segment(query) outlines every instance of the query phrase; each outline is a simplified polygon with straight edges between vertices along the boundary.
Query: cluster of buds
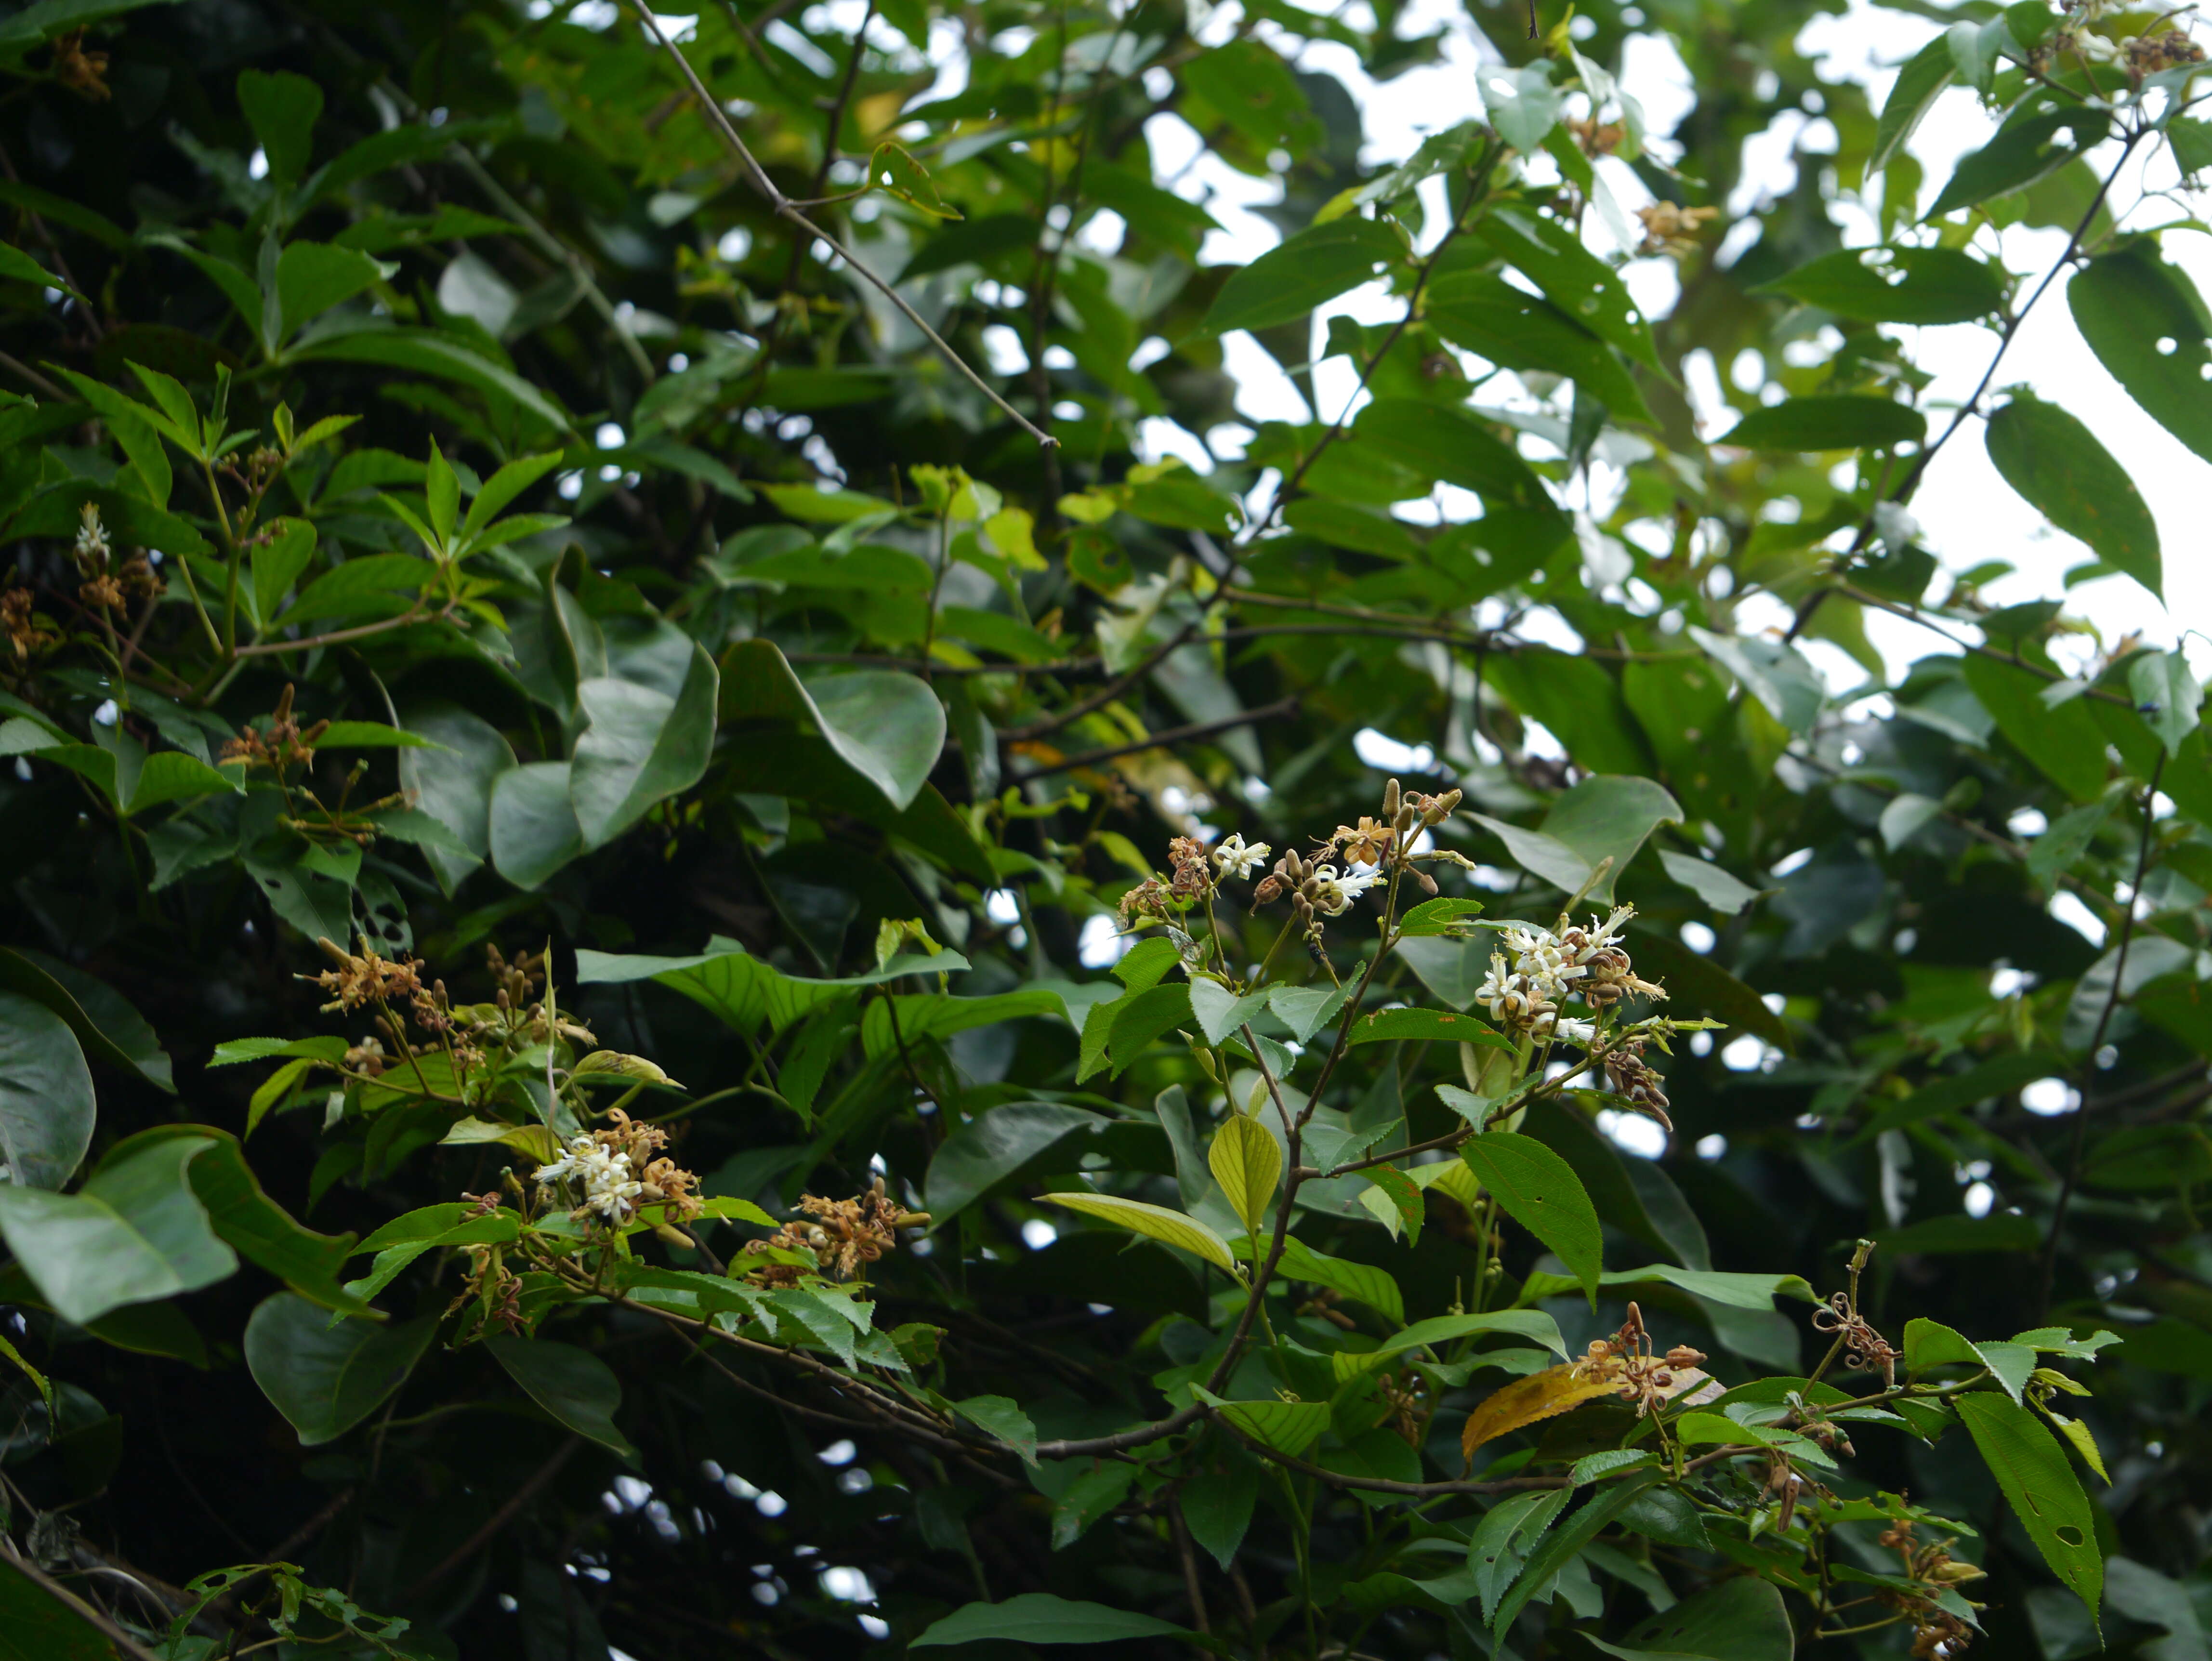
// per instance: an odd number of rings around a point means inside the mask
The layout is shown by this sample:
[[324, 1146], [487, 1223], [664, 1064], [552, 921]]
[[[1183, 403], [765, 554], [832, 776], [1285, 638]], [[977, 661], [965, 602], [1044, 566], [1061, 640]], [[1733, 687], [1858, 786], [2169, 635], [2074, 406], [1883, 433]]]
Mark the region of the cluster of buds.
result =
[[[1876, 1595], [1881, 1602], [1911, 1618], [1914, 1626], [1911, 1655], [1924, 1661], [1958, 1656], [1972, 1643], [1972, 1632], [1966, 1623], [1939, 1606], [1932, 1597], [1887, 1587]], [[1923, 1544], [1917, 1540], [1911, 1518], [1901, 1518], [1877, 1538], [1880, 1544], [1899, 1552], [1905, 1578], [1936, 1590], [1953, 1589], [1984, 1578], [1984, 1571], [1976, 1566], [1951, 1558], [1949, 1540]]]
[[2130, 81], [2138, 83], [2148, 76], [2169, 69], [2203, 63], [2207, 54], [2187, 33], [2175, 27], [2160, 32], [2129, 37], [2121, 42], [2121, 51]]
[[81, 27], [56, 37], [52, 43], [52, 58], [49, 71], [53, 80], [91, 102], [103, 102], [111, 100], [112, 92], [104, 79], [110, 60], [108, 52], [85, 46], [86, 28]]
[[1623, 1042], [1607, 1052], [1602, 1063], [1610, 1090], [1634, 1110], [1653, 1118], [1671, 1134], [1673, 1127], [1667, 1110], [1670, 1104], [1662, 1089], [1661, 1077], [1644, 1057], [1644, 1040], [1639, 1037]]
[[28, 587], [11, 587], [0, 593], [0, 633], [4, 633], [19, 666], [27, 663], [33, 654], [42, 654], [58, 645], [62, 638], [52, 618], [34, 609], [34, 593]]
[[[802, 1195], [798, 1208], [810, 1217], [784, 1224], [773, 1237], [747, 1243], [745, 1254], [757, 1257], [787, 1257], [794, 1254], [812, 1256], [815, 1273], [842, 1281], [863, 1278], [865, 1268], [897, 1247], [897, 1228], [927, 1225], [929, 1214], [909, 1212], [888, 1196], [883, 1177], [878, 1175], [870, 1189], [848, 1199], [832, 1200], [812, 1195]], [[784, 1261], [764, 1262], [744, 1272], [746, 1281], [763, 1287], [795, 1287], [808, 1271], [799, 1264]]]
[[702, 1208], [696, 1177], [663, 1153], [668, 1134], [659, 1127], [635, 1121], [621, 1109], [610, 1110], [611, 1128], [574, 1137], [559, 1159], [537, 1169], [533, 1179], [544, 1188], [566, 1183], [581, 1193], [581, 1201], [569, 1214], [579, 1221], [596, 1217], [613, 1226], [628, 1222], [643, 1204], [664, 1205], [663, 1221], [669, 1224], [696, 1217]]
[[421, 980], [419, 961], [407, 958], [385, 959], [366, 936], [360, 937], [359, 953], [349, 953], [325, 937], [318, 937], [317, 944], [334, 966], [317, 976], [296, 977], [318, 984], [332, 1000], [321, 1007], [324, 1013], [350, 1012], [372, 1003], [387, 1007], [395, 1003], [411, 1003], [427, 992]]
[[[522, 1278], [505, 1265], [503, 1248], [495, 1245], [474, 1245], [465, 1248], [468, 1267], [460, 1292], [444, 1313], [449, 1317], [473, 1304], [481, 1311], [479, 1330], [520, 1334], [526, 1326], [520, 1307]], [[501, 1196], [495, 1189], [478, 1196], [464, 1192], [460, 1197], [470, 1204], [464, 1216], [471, 1220], [489, 1216], [501, 1208]]]
[[1291, 849], [1274, 864], [1271, 874], [1258, 885], [1255, 893], [1255, 909], [1287, 893], [1298, 922], [1310, 927], [1316, 916], [1328, 917], [1344, 915], [1351, 903], [1382, 879], [1379, 873], [1342, 870], [1334, 864], [1316, 864]]
[[1251, 873], [1272, 851], [1267, 843], [1247, 844], [1240, 833], [1231, 833], [1209, 849], [1199, 838], [1187, 836], [1173, 838], [1169, 848], [1170, 873], [1164, 880], [1157, 873], [1124, 892], [1118, 909], [1124, 927], [1135, 921], [1162, 921], [1190, 911], [1213, 894], [1224, 879], [1249, 879]]
[[1711, 206], [1686, 207], [1662, 200], [1636, 210], [1644, 228], [1645, 235], [1638, 252], [1646, 256], [1662, 254], [1680, 260], [1697, 250], [1701, 227], [1718, 216], [1719, 210]]
[[1611, 1339], [1592, 1339], [1577, 1366], [1591, 1379], [1618, 1380], [1620, 1398], [1635, 1402], [1638, 1418], [1647, 1417], [1662, 1403], [1711, 1381], [1700, 1368], [1706, 1354], [1686, 1345], [1675, 1345], [1662, 1354], [1656, 1353], [1638, 1304], [1631, 1301], [1622, 1326]]
[[80, 529], [70, 550], [81, 577], [78, 599], [88, 611], [125, 611], [128, 597], [148, 598], [160, 592], [162, 583], [142, 550], [118, 563], [96, 505], [88, 502], [82, 508]]
[[1622, 123], [1601, 123], [1594, 113], [1587, 119], [1569, 118], [1565, 124], [1578, 146], [1585, 155], [1593, 158], [1613, 155], [1626, 139], [1626, 128]]
[[[1616, 938], [1633, 913], [1633, 906], [1619, 906], [1602, 925], [1565, 927], [1557, 933], [1528, 924], [1511, 924], [1499, 932], [1506, 952], [1492, 952], [1490, 972], [1475, 995], [1499, 1025], [1546, 1040], [1590, 1044], [1597, 1032], [1594, 1022], [1563, 1017], [1560, 1007], [1567, 999], [1578, 996], [1593, 1013], [1605, 1010], [1629, 995], [1664, 999], [1664, 989], [1636, 976], [1630, 956]], [[1656, 1077], [1638, 1057], [1630, 1074], [1663, 1109], [1666, 1098], [1657, 1092]]]
[[294, 687], [288, 683], [264, 727], [247, 730], [244, 736], [228, 741], [221, 756], [223, 763], [243, 762], [249, 767], [264, 767], [282, 779], [292, 767], [312, 762], [316, 743], [331, 724], [326, 719], [302, 729], [293, 715]]
[[1410, 1366], [1397, 1374], [1386, 1373], [1378, 1380], [1378, 1396], [1386, 1410], [1382, 1424], [1418, 1451], [1425, 1445], [1426, 1425], [1433, 1409], [1425, 1378]]

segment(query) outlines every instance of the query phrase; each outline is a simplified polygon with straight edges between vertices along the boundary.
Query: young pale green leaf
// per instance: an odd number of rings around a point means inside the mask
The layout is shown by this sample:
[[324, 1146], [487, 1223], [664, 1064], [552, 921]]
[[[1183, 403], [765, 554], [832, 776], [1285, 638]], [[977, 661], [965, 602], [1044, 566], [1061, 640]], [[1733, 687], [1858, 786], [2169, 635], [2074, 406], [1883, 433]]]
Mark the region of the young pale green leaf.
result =
[[1329, 1427], [1330, 1411], [1328, 1402], [1274, 1400], [1231, 1402], [1223, 1399], [1198, 1385], [1191, 1392], [1239, 1433], [1292, 1458], [1300, 1455]]
[[1257, 1237], [1261, 1232], [1281, 1175], [1282, 1151], [1273, 1136], [1254, 1119], [1232, 1112], [1218, 1128], [1208, 1153], [1208, 1165], [1218, 1184], [1249, 1234]]
[[[1370, 1306], [1395, 1325], [1404, 1320], [1403, 1296], [1395, 1280], [1382, 1269], [1326, 1255], [1309, 1247], [1293, 1237], [1285, 1238], [1284, 1253], [1277, 1266], [1278, 1277], [1325, 1287]], [[1257, 1249], [1264, 1250], [1264, 1241], [1260, 1241]]]
[[1425, 1191], [1401, 1171], [1387, 1165], [1370, 1167], [1363, 1173], [1372, 1185], [1360, 1193], [1359, 1201], [1395, 1234], [1402, 1228], [1410, 1244], [1417, 1244], [1426, 1214]]
[[1513, 1041], [1471, 1016], [1431, 1009], [1400, 1008], [1375, 1011], [1354, 1021], [1347, 1043], [1351, 1045], [1395, 1041], [1465, 1043], [1505, 1050], [1513, 1049]]
[[2016, 396], [1989, 417], [1984, 439], [1990, 460], [2007, 483], [2061, 530], [2082, 540], [2106, 563], [2162, 598], [2162, 563], [2157, 525], [2130, 476], [2081, 419], [2060, 406], [2024, 393]]
[[1370, 1352], [1339, 1352], [1333, 1360], [1337, 1378], [1344, 1379], [1381, 1368], [1407, 1351], [1437, 1346], [1464, 1337], [1497, 1333], [1529, 1340], [1565, 1357], [1565, 1343], [1554, 1318], [1540, 1311], [1515, 1310], [1432, 1317], [1413, 1324], [1386, 1339]]
[[1397, 930], [1400, 939], [1443, 936], [1462, 932], [1454, 927], [1461, 920], [1478, 916], [1485, 910], [1482, 901], [1446, 897], [1426, 900], [1407, 910], [1400, 920]]
[[1234, 1276], [1237, 1272], [1235, 1257], [1227, 1242], [1211, 1229], [1186, 1214], [1146, 1202], [1112, 1196], [1082, 1193], [1057, 1193], [1038, 1196], [1040, 1203], [1054, 1204], [1090, 1215], [1128, 1231], [1189, 1251]]
[[1546, 137], [1559, 121], [1564, 105], [1564, 92], [1551, 82], [1551, 64], [1541, 58], [1517, 68], [1499, 67], [1486, 69], [1480, 77], [1480, 94], [1486, 114], [1504, 141], [1524, 155], [1533, 155], [1543, 147]]
[[2054, 1573], [2081, 1598], [2094, 1621], [2100, 1601], [2105, 1568], [2089, 1502], [2057, 1440], [2028, 1410], [2002, 1395], [1974, 1390], [1952, 1402], [2013, 1510]]
[[1559, 1256], [1580, 1281], [1594, 1305], [1601, 1267], [1602, 1234], [1599, 1220], [1583, 1185], [1564, 1158], [1533, 1137], [1497, 1131], [1462, 1144], [1460, 1155], [1500, 1206]]
[[2181, 651], [2166, 653], [2148, 652], [2136, 658], [2129, 666], [2129, 684], [2139, 713], [2159, 738], [2169, 757], [2179, 757], [2183, 741], [2197, 727], [2204, 694]]

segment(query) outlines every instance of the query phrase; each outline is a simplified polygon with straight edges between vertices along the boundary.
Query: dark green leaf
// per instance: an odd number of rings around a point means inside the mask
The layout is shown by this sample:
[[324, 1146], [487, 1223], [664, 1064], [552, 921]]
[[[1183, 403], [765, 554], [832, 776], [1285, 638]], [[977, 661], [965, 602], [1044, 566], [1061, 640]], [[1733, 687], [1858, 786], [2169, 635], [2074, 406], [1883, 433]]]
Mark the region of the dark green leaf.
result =
[[1873, 144], [1864, 167], [1869, 178], [1887, 166], [1957, 74], [1948, 40], [1940, 33], [1913, 55], [1900, 70], [1878, 118]]
[[1800, 452], [1816, 452], [1866, 447], [1893, 449], [1903, 443], [1920, 441], [1925, 435], [1925, 419], [1918, 411], [1888, 399], [1860, 394], [1823, 394], [1787, 399], [1779, 404], [1753, 411], [1716, 442], [1743, 448]]
[[88, 1056], [122, 1068], [170, 1094], [174, 1092], [170, 1057], [161, 1049], [155, 1031], [120, 995], [95, 977], [37, 951], [0, 949], [0, 988], [43, 1004], [67, 1024]]
[[635, 1463], [638, 1453], [615, 1426], [611, 1415], [623, 1399], [620, 1381], [606, 1363], [588, 1351], [569, 1344], [516, 1336], [496, 1335], [487, 1338], [483, 1345], [507, 1372], [556, 1421]]
[[1404, 244], [1390, 228], [1365, 219], [1343, 218], [1300, 232], [1234, 274], [1223, 287], [1204, 321], [1203, 332], [1216, 335], [1233, 331], [1264, 329], [1299, 318], [1349, 289], [1371, 280], [1404, 254]]
[[1769, 1582], [1747, 1576], [1727, 1579], [1632, 1628], [1619, 1644], [1589, 1639], [1597, 1649], [1629, 1661], [1790, 1661], [1796, 1651], [1792, 1625], [1778, 1590]]
[[574, 822], [586, 848], [597, 848], [616, 838], [658, 803], [695, 785], [704, 774], [714, 740], [719, 672], [704, 648], [694, 643], [685, 678], [675, 697], [632, 681], [599, 678], [580, 683], [576, 699], [589, 725], [577, 740], [569, 770], [569, 791]]
[[[113, 1661], [116, 1652], [106, 1635], [43, 1589], [12, 1564], [0, 1560], [0, 1661]], [[0, 49], [4, 49], [5, 36], [0, 33]]]
[[2073, 276], [2067, 294], [2075, 321], [2100, 362], [2142, 407], [2197, 454], [2212, 460], [2212, 363], [2203, 301], [2188, 276], [2160, 257], [2154, 245], [2138, 244], [2122, 252], [2098, 257]]
[[933, 1623], [909, 1643], [908, 1648], [964, 1644], [994, 1640], [1034, 1644], [1130, 1643], [1157, 1637], [1188, 1637], [1187, 1631], [1152, 1616], [1116, 1609], [1103, 1604], [1065, 1599], [1049, 1593], [1024, 1593], [997, 1603], [971, 1603]]
[[1753, 292], [1774, 292], [1849, 319], [1920, 325], [1966, 323], [1999, 310], [2006, 294], [1999, 272], [1989, 263], [1953, 248], [1885, 247], [1842, 251], [1817, 259]]
[[436, 1335], [437, 1318], [431, 1315], [401, 1325], [333, 1317], [313, 1303], [290, 1293], [280, 1293], [261, 1302], [246, 1325], [244, 1346], [246, 1362], [256, 1383], [309, 1447], [333, 1440], [368, 1416], [404, 1382]]
[[932, 1157], [925, 1184], [927, 1208], [934, 1226], [941, 1227], [954, 1214], [1067, 1137], [1098, 1128], [1106, 1122], [1091, 1110], [1044, 1101], [1002, 1104], [978, 1115], [949, 1135]]
[[535, 763], [512, 768], [498, 775], [493, 784], [488, 817], [488, 849], [500, 873], [520, 887], [537, 888], [585, 850], [585, 842], [572, 797], [570, 763]]
[[1984, 439], [1990, 459], [2003, 479], [2061, 530], [2084, 541], [2100, 559], [2162, 597], [2162, 573], [2158, 526], [2130, 476], [2081, 420], [2058, 405], [2021, 393], [1989, 418]]
[[0, 1232], [52, 1309], [82, 1325], [121, 1305], [165, 1298], [212, 1284], [234, 1272], [237, 1257], [210, 1229], [207, 1212], [188, 1182], [185, 1166], [208, 1145], [204, 1138], [181, 1136], [124, 1145], [121, 1157], [106, 1159], [77, 1194], [64, 1195], [14, 1183], [0, 1184]]
[[1963, 158], [1925, 217], [1929, 221], [2027, 186], [2069, 162], [2101, 142], [2110, 129], [2110, 116], [2102, 109], [2077, 106], [2015, 116], [1982, 149]]
[[273, 74], [249, 68], [240, 74], [236, 88], [239, 102], [263, 149], [270, 179], [280, 186], [295, 183], [304, 175], [310, 159], [313, 130], [323, 110], [322, 89], [307, 77], [283, 70]]
[[1501, 1208], [1551, 1250], [1581, 1282], [1594, 1305], [1601, 1264], [1602, 1231], [1587, 1192], [1565, 1159], [1533, 1137], [1506, 1132], [1493, 1132], [1473, 1138], [1461, 1147], [1461, 1157]]
[[1957, 1397], [1952, 1404], [1969, 1431], [2014, 1512], [2053, 1572], [2081, 1598], [2094, 1621], [2101, 1597], [2104, 1567], [2090, 1505], [2056, 1438], [2027, 1409], [2001, 1395], [1977, 1390]]

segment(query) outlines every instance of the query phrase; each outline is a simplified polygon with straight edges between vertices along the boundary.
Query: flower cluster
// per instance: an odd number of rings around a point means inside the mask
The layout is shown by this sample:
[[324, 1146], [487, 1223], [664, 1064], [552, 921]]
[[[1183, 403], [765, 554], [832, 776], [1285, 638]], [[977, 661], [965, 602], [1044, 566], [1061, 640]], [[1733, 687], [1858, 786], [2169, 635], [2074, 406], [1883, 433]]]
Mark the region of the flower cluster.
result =
[[1611, 1339], [1592, 1339], [1577, 1366], [1593, 1379], [1618, 1380], [1620, 1397], [1636, 1402], [1638, 1418], [1646, 1417], [1666, 1401], [1701, 1391], [1714, 1382], [1700, 1369], [1706, 1354], [1686, 1345], [1675, 1345], [1662, 1355], [1654, 1354], [1650, 1335], [1642, 1319], [1638, 1305], [1630, 1301], [1624, 1324]]
[[1879, 1544], [1899, 1552], [1906, 1578], [1931, 1588], [1931, 1596], [1889, 1588], [1875, 1594], [1880, 1602], [1908, 1615], [1915, 1624], [1911, 1654], [1925, 1661], [1957, 1656], [1971, 1644], [1973, 1631], [1963, 1621], [1938, 1606], [1933, 1593], [1983, 1579], [1985, 1572], [1974, 1565], [1951, 1558], [1948, 1540], [1923, 1544], [1916, 1539], [1912, 1520], [1903, 1518], [1877, 1537]]
[[[1566, 928], [1557, 933], [1528, 924], [1512, 924], [1499, 931], [1505, 952], [1492, 952], [1490, 972], [1475, 995], [1498, 1025], [1545, 1040], [1589, 1045], [1597, 1034], [1594, 1021], [1563, 1017], [1559, 1007], [1567, 998], [1579, 996], [1592, 1012], [1601, 1012], [1630, 995], [1663, 999], [1664, 990], [1635, 975], [1632, 962], [1616, 938], [1633, 913], [1632, 906], [1616, 907], [1605, 923]], [[1661, 1109], [1666, 1104], [1639, 1055], [1623, 1063], [1622, 1077], [1642, 1086]], [[1621, 1092], [1635, 1099], [1632, 1089]]]
[[292, 767], [313, 761], [315, 744], [330, 725], [328, 720], [318, 721], [303, 730], [293, 715], [294, 687], [288, 683], [264, 728], [249, 728], [242, 737], [228, 741], [220, 757], [224, 763], [242, 762], [248, 767], [264, 767], [281, 778]]
[[1636, 210], [1646, 234], [1638, 252], [1648, 255], [1662, 253], [1680, 260], [1695, 251], [1701, 227], [1718, 216], [1719, 210], [1711, 206], [1686, 207], [1662, 200]]
[[[928, 1214], [908, 1212], [889, 1196], [880, 1174], [870, 1189], [847, 1200], [831, 1200], [812, 1195], [802, 1195], [798, 1207], [813, 1220], [786, 1222], [773, 1237], [747, 1243], [745, 1252], [756, 1257], [797, 1253], [812, 1255], [819, 1274], [846, 1281], [860, 1277], [865, 1267], [897, 1247], [896, 1228], [928, 1223]], [[806, 1272], [799, 1263], [769, 1261], [745, 1271], [744, 1278], [754, 1284], [767, 1287], [795, 1287]]]
[[658, 1127], [637, 1122], [618, 1108], [609, 1112], [612, 1128], [574, 1137], [560, 1158], [537, 1169], [533, 1179], [544, 1188], [567, 1182], [583, 1196], [570, 1215], [580, 1220], [595, 1214], [610, 1224], [627, 1223], [641, 1204], [664, 1203], [665, 1220], [684, 1220], [698, 1215], [702, 1208], [696, 1177], [659, 1152], [666, 1144], [666, 1133]]
[[49, 617], [36, 611], [33, 592], [27, 587], [11, 587], [0, 593], [0, 634], [4, 634], [19, 666], [27, 662], [33, 655], [45, 653], [58, 644], [62, 637]]
[[126, 596], [148, 597], [159, 592], [162, 585], [143, 551], [118, 563], [96, 504], [87, 502], [82, 509], [80, 529], [70, 551], [82, 576], [78, 598], [88, 611], [125, 610]]

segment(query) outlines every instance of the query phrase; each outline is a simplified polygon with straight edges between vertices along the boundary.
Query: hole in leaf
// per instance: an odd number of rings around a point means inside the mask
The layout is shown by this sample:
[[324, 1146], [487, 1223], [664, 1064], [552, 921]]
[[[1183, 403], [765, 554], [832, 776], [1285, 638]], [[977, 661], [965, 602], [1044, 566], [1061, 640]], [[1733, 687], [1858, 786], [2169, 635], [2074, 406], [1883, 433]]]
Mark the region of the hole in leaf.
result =
[[2155, 342], [2155, 349], [2161, 356], [2171, 356], [2177, 350], [2177, 342], [2172, 337], [2161, 337]]
[[2053, 1530], [2057, 1536], [2065, 1545], [2077, 1548], [2085, 1543], [2085, 1537], [2081, 1530], [2070, 1525], [2061, 1525]]

